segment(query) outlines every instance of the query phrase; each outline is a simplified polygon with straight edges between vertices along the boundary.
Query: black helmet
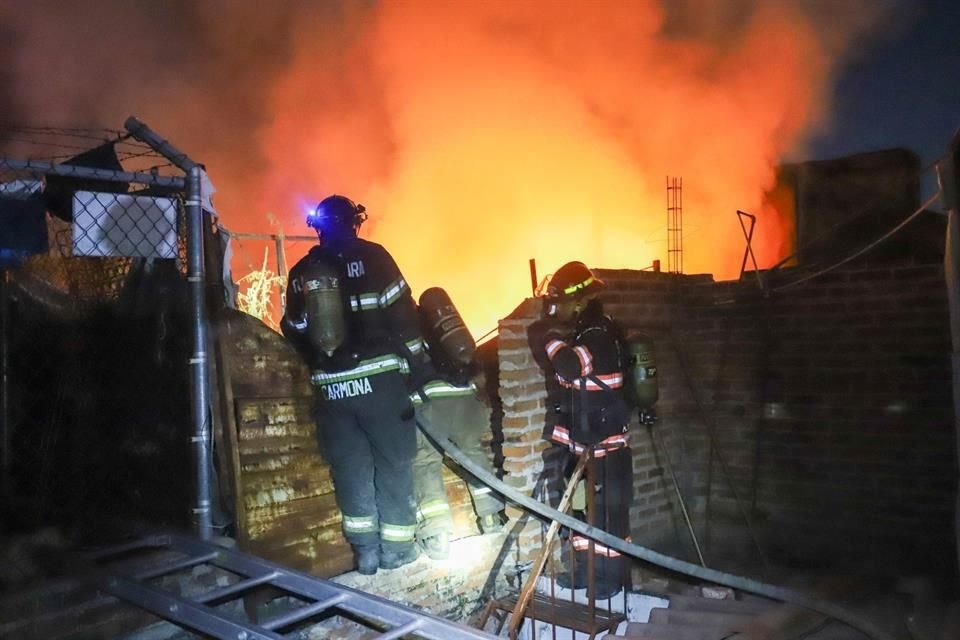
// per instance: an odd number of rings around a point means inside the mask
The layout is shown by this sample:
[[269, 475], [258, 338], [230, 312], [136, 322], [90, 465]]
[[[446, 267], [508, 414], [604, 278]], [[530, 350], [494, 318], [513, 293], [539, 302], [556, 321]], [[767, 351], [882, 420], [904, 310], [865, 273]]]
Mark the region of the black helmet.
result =
[[606, 289], [606, 284], [591, 271], [584, 263], [577, 261], [567, 263], [561, 267], [557, 271], [551, 278], [547, 286], [546, 297], [554, 301], [562, 299], [577, 299], [589, 294], [596, 293]]
[[316, 209], [307, 216], [307, 225], [323, 233], [331, 233], [339, 236], [348, 231], [355, 235], [360, 226], [367, 218], [363, 204], [357, 204], [345, 196], [339, 195], [331, 195], [324, 199], [317, 205]]

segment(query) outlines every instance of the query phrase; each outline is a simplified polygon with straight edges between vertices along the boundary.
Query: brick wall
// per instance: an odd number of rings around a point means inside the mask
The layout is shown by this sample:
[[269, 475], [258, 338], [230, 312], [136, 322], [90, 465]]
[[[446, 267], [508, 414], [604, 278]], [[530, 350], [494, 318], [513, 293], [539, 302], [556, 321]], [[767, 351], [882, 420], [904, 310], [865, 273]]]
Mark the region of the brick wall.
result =
[[[942, 266], [935, 264], [862, 268], [835, 272], [764, 297], [753, 280], [715, 283], [710, 276], [686, 276], [622, 270], [600, 270], [609, 287], [604, 296], [608, 311], [628, 328], [642, 331], [653, 339], [660, 387], [655, 447], [650, 430], [631, 424], [635, 495], [630, 517], [635, 541], [660, 551], [695, 560], [668, 469], [675, 471], [709, 566], [736, 571], [757, 558], [742, 515], [748, 514], [761, 547], [770, 562], [837, 565], [848, 562], [901, 570], [954, 566], [952, 513], [957, 474], [951, 393], [950, 343]], [[503, 575], [490, 568], [531, 559], [541, 542], [541, 523], [531, 520], [521, 530], [518, 551], [505, 544], [503, 536], [468, 536], [456, 542], [451, 563], [432, 563], [424, 558], [407, 569], [365, 577], [349, 571], [336, 580], [454, 619], [467, 620], [494, 594], [503, 593]], [[555, 499], [561, 491], [555, 480], [558, 450], [544, 442], [545, 394], [542, 377], [527, 346], [526, 328], [537, 314], [536, 300], [527, 300], [500, 322], [497, 349], [499, 401], [497, 432], [506, 482], [529, 495], [544, 475], [552, 480], [542, 489]], [[66, 632], [95, 624], [90, 618], [115, 614], [74, 607], [46, 622]], [[253, 370], [274, 376], [285, 368], [261, 364], [273, 351], [259, 344]], [[788, 270], [774, 288], [798, 277]], [[110, 624], [130, 625], [130, 619], [109, 617]], [[251, 395], [240, 384], [233, 400]], [[508, 508], [515, 526], [522, 512]], [[264, 383], [276, 393], [281, 380]], [[23, 602], [15, 608], [30, 616]]]
[[[755, 561], [754, 536], [769, 561], [835, 564], [839, 561], [889, 567], [889, 552], [897, 548], [906, 568], [953, 565], [952, 509], [957, 478], [945, 285], [940, 264], [873, 267], [837, 272], [764, 296], [753, 279], [716, 283], [708, 276], [683, 276], [632, 271], [599, 271], [608, 284], [605, 309], [629, 328], [641, 330], [653, 339], [660, 383], [656, 447], [648, 430], [632, 424], [635, 498], [631, 516], [636, 541], [693, 560], [691, 538], [681, 518], [669, 469], [673, 468], [709, 563], [714, 566]], [[501, 399], [503, 403], [504, 468], [511, 483], [529, 492], [553, 456], [542, 441], [545, 393], [540, 375], [526, 345], [525, 328], [536, 316], [534, 301], [528, 299], [500, 324]], [[788, 270], [773, 287], [799, 277]]]

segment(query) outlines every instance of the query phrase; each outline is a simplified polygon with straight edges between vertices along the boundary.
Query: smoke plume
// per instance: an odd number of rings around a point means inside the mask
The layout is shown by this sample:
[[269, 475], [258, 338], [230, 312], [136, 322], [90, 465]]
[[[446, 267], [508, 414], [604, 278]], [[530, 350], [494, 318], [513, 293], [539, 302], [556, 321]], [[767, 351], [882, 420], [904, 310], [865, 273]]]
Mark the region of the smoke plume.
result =
[[528, 259], [535, 258], [541, 277], [574, 258], [596, 267], [643, 269], [659, 258], [667, 268], [666, 177], [683, 177], [683, 271], [736, 276], [745, 245], [735, 211], [758, 213], [755, 247], [763, 265], [775, 262], [790, 244], [791, 223], [763, 204], [783, 154], [800, 152], [807, 136], [828, 126], [830, 93], [837, 71], [886, 27], [897, 6], [892, 2], [641, 0], [443, 2], [177, 2], [156, 3], [98, 2], [20, 2], [0, 8], [0, 23], [11, 36], [0, 48], [8, 68], [0, 75], [5, 121], [56, 126], [119, 126], [134, 114], [209, 168], [223, 224], [236, 231], [304, 233], [304, 207], [331, 193], [343, 193], [366, 205], [371, 217], [362, 234], [389, 247], [416, 292], [435, 285], [446, 288], [478, 336], [530, 293]]

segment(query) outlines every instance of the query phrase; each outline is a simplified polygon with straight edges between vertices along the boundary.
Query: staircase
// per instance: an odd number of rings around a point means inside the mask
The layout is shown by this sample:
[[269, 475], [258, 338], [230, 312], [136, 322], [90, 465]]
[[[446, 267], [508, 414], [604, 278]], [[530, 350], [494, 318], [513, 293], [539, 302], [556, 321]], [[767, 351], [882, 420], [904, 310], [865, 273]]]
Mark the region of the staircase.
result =
[[829, 619], [815, 611], [756, 596], [735, 593], [732, 589], [712, 587], [689, 587], [676, 594], [665, 594], [661, 596], [669, 600], [669, 606], [651, 609], [648, 622], [629, 622], [624, 630], [605, 636], [609, 638], [656, 640], [788, 640], [794, 639], [815, 640], [866, 640], [866, 636], [858, 631]]

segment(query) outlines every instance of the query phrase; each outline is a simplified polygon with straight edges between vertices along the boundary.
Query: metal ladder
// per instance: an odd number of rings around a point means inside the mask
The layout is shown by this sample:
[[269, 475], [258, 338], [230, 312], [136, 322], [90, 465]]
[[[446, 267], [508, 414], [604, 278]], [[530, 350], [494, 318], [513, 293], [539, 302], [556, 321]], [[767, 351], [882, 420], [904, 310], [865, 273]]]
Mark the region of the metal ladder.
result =
[[[90, 577], [100, 590], [186, 629], [224, 640], [273, 640], [287, 637], [279, 631], [325, 612], [341, 611], [377, 630], [385, 630], [375, 638], [388, 640], [410, 637], [432, 640], [489, 640], [495, 636], [390, 601], [386, 599], [286, 568], [257, 557], [176, 533], [161, 533], [92, 553], [87, 557], [94, 565]], [[251, 590], [265, 585], [284, 592], [277, 597], [286, 595], [305, 601], [304, 605], [257, 623], [239, 619], [212, 608], [211, 603], [221, 604], [250, 594]], [[210, 566], [238, 575], [236, 582], [189, 597], [182, 597], [146, 581], [201, 566]], [[157, 564], [157, 552], [172, 552], [180, 556]], [[138, 554], [147, 554], [148, 560], [134, 557]]]

